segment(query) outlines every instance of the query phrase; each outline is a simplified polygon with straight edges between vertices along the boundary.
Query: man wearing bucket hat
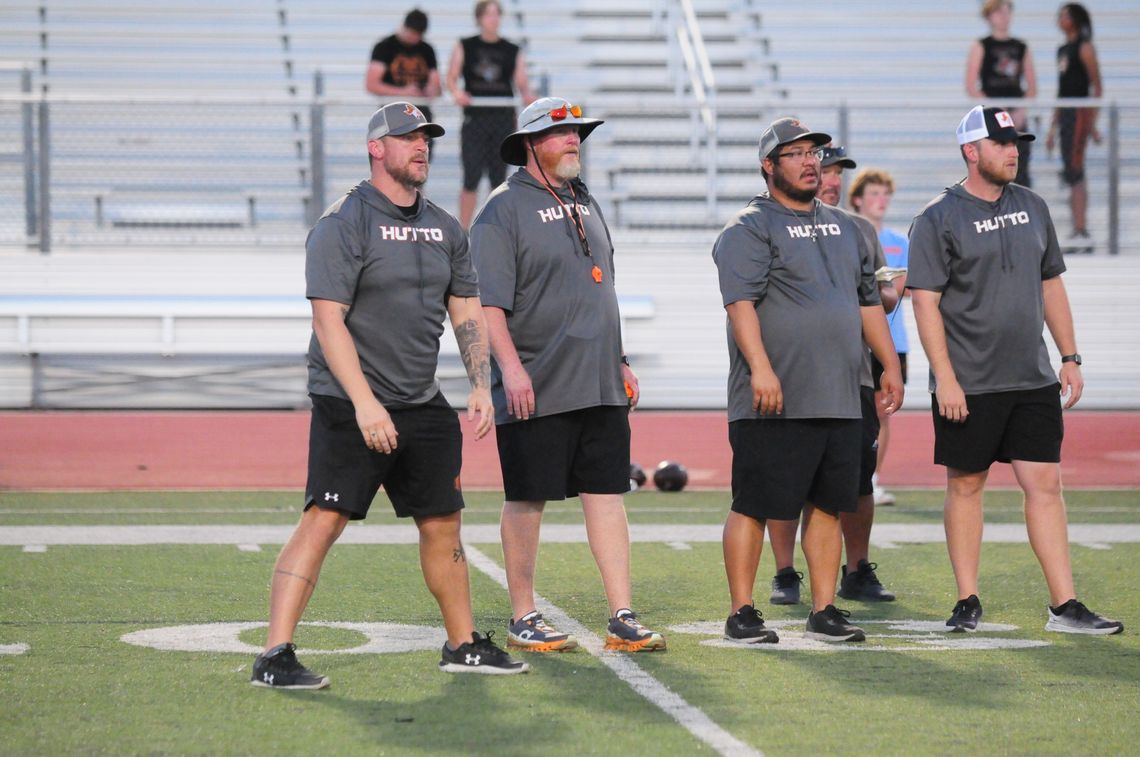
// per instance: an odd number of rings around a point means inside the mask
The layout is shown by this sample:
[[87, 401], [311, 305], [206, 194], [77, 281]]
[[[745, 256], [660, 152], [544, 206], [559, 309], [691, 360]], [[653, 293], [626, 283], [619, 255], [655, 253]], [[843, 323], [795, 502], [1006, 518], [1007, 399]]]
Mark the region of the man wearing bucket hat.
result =
[[471, 245], [491, 337], [492, 383], [498, 446], [505, 490], [501, 535], [513, 613], [509, 628], [509, 645], [537, 652], [564, 651], [578, 646], [575, 637], [552, 628], [536, 609], [534, 579], [541, 521], [546, 501], [580, 496], [588, 537], [601, 576], [609, 607], [606, 648], [633, 652], [665, 649], [663, 636], [644, 627], [631, 609], [630, 544], [623, 495], [629, 488], [629, 409], [639, 401], [638, 380], [625, 359], [622, 347], [611, 238], [600, 209], [579, 177], [581, 144], [603, 121], [584, 117], [580, 107], [555, 96], [536, 100], [520, 113], [519, 128], [502, 141], [500, 153], [506, 163], [522, 167], [493, 191], [471, 227]]
[[[923, 348], [929, 361], [935, 443], [934, 462], [948, 469], [944, 513], [948, 552], [957, 584], [958, 600], [946, 625], [950, 631], [974, 631], [982, 616], [978, 582], [983, 519], [983, 489], [993, 462], [1010, 462], [1025, 498], [1024, 509], [1030, 544], [1042, 568], [1050, 596], [1046, 630], [1082, 634], [1120, 634], [1124, 624], [1098, 616], [1075, 598], [1059, 463], [1063, 430], [1061, 396], [1066, 410], [1077, 403], [1084, 387], [1069, 301], [1061, 276], [1066, 269], [1046, 202], [1033, 191], [1014, 182], [1018, 168], [1017, 142], [1035, 137], [1017, 131], [1010, 114], [1000, 108], [976, 106], [963, 117], [956, 130], [968, 177], [939, 194], [914, 220], [910, 232], [910, 261], [907, 283]], [[1042, 332], [1046, 324], [1062, 357], [1059, 378], [1052, 368]]]
[[439, 665], [442, 671], [505, 674], [525, 672], [528, 665], [514, 660], [484, 636], [474, 632], [467, 567], [460, 535], [460, 514], [464, 505], [459, 482], [462, 440], [459, 423], [435, 377], [444, 318], [450, 317], [471, 384], [467, 414], [478, 440], [491, 430], [489, 347], [475, 273], [469, 256], [466, 234], [457, 221], [418, 192], [428, 175], [428, 139], [445, 133], [412, 104], [397, 101], [374, 112], [366, 133], [371, 175], [330, 207], [310, 232], [306, 245], [306, 295], [312, 303], [314, 329], [308, 356], [309, 390], [313, 405], [305, 510], [294, 533], [278, 557], [272, 579], [269, 628], [265, 651], [255, 659], [251, 683], [263, 687], [318, 690], [329, 681], [297, 662], [292, 637], [315, 586], [324, 558], [349, 521], [364, 519], [381, 484], [400, 517], [413, 517], [419, 531], [421, 571], [442, 612], [447, 638]]
[[728, 384], [729, 441], [732, 447], [732, 505], [724, 528], [723, 547], [731, 604], [724, 637], [742, 643], [776, 642], [776, 632], [766, 628], [752, 596], [766, 522], [804, 520], [802, 546], [809, 568], [813, 607], [807, 618], [807, 636], [825, 641], [863, 641], [864, 635], [833, 603], [843, 545], [838, 513], [856, 511], [861, 435], [860, 380], [865, 340], [886, 368], [882, 382], [889, 412], [902, 404], [902, 381], [878, 292], [871, 246], [848, 214], [817, 201], [822, 147], [832, 139], [792, 118], [780, 118], [766, 128], [760, 138], [760, 166], [770, 191], [756, 197], [725, 226], [713, 248], [727, 320], [730, 369]]

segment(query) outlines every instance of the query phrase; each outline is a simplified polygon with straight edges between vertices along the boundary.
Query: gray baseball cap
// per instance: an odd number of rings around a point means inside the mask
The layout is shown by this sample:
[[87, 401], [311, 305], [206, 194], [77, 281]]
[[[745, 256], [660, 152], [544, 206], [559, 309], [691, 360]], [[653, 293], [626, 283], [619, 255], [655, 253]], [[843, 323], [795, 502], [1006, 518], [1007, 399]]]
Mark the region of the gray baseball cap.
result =
[[369, 122], [367, 136], [368, 141], [376, 140], [386, 136], [398, 136], [407, 134], [418, 129], [424, 129], [427, 135], [434, 138], [443, 136], [445, 132], [444, 128], [438, 124], [427, 121], [422, 112], [415, 106], [409, 103], [400, 101], [387, 104], [376, 111], [372, 116]]
[[823, 149], [823, 156], [821, 160], [821, 167], [828, 167], [834, 165], [838, 165], [844, 168], [854, 169], [858, 166], [855, 161], [847, 155], [845, 147], [841, 146], [825, 146]]
[[811, 131], [797, 119], [790, 117], [782, 117], [772, 122], [761, 135], [759, 146], [759, 156], [761, 160], [771, 157], [774, 151], [781, 146], [793, 142], [804, 139], [810, 140], [817, 146], [822, 146], [832, 141], [832, 137], [824, 133]]
[[526, 165], [526, 151], [524, 139], [527, 135], [538, 134], [560, 126], [577, 125], [580, 139], [584, 141], [593, 130], [604, 122], [600, 119], [586, 118], [581, 115], [581, 108], [560, 97], [544, 97], [536, 100], [525, 108], [519, 116], [519, 128], [503, 140], [500, 147], [500, 154], [503, 161], [509, 164], [520, 166]]

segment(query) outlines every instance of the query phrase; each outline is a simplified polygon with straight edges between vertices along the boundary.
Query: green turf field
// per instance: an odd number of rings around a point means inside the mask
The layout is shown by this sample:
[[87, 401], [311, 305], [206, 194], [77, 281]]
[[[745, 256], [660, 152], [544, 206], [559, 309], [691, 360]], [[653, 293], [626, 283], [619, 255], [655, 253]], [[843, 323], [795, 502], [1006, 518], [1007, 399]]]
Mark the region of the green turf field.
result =
[[[347, 650], [369, 642], [376, 627], [302, 626], [297, 637], [305, 663], [332, 678], [332, 688], [318, 692], [279, 692], [249, 687], [249, 652], [163, 650], [126, 643], [122, 636], [174, 626], [175, 646], [201, 650], [201, 625], [245, 622], [227, 637], [229, 645], [261, 644], [270, 571], [279, 546], [266, 543], [256, 552], [229, 545], [49, 546], [42, 552], [0, 546], [0, 753], [425, 754], [643, 753], [678, 754], [715, 751], [585, 650], [558, 656], [526, 656], [533, 668], [526, 677], [454, 676], [438, 673], [436, 648], [387, 653], [317, 654], [313, 650]], [[1140, 736], [1135, 707], [1140, 698], [1140, 542], [1072, 546], [1077, 585], [1088, 605], [1129, 624], [1122, 637], [1074, 637], [1043, 632], [1046, 592], [1027, 544], [985, 544], [981, 593], [988, 621], [1002, 629], [956, 638], [928, 630], [946, 618], [954, 601], [952, 577], [943, 544], [905, 544], [875, 551], [880, 577], [901, 599], [885, 606], [841, 602], [872, 636], [862, 647], [817, 651], [796, 646], [806, 608], [767, 606], [767, 580], [774, 569], [766, 547], [757, 589], [758, 606], [770, 621], [789, 621], [780, 645], [760, 650], [716, 646], [728, 602], [718, 542], [634, 544], [635, 598], [644, 621], [668, 635], [668, 653], [634, 657], [635, 665], [741, 744], [767, 754], [1129, 754]], [[299, 495], [293, 492], [27, 494], [0, 492], [0, 533], [19, 526], [288, 525], [297, 519]], [[341, 544], [331, 552], [306, 621], [419, 626], [429, 641], [439, 634], [437, 608], [421, 582], [414, 545]], [[537, 577], [539, 592], [566, 614], [601, 635], [607, 614], [597, 573], [585, 543], [544, 544]], [[631, 524], [714, 525], [724, 521], [725, 493], [638, 494], [627, 499]], [[1067, 492], [1071, 523], [1140, 526], [1140, 492]], [[473, 558], [471, 572], [477, 624], [504, 637], [509, 608], [505, 590]], [[938, 525], [941, 520], [938, 493], [903, 491], [899, 506], [879, 510], [880, 524]], [[1018, 497], [997, 491], [987, 497], [987, 521], [1012, 524], [1020, 520]], [[496, 524], [499, 494], [472, 493], [465, 523]], [[580, 524], [577, 502], [549, 506], [547, 524]], [[382, 499], [368, 525], [395, 525]], [[501, 566], [497, 545], [469, 545]], [[978, 641], [1007, 648], [965, 648]]]

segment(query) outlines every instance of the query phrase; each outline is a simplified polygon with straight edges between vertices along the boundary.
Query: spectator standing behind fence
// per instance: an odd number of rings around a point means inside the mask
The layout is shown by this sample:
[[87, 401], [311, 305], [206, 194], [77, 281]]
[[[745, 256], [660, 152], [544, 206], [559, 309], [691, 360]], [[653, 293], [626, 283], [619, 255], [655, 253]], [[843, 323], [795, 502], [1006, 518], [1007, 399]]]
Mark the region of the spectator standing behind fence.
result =
[[[885, 170], [868, 168], [858, 172], [848, 191], [849, 204], [854, 211], [865, 218], [875, 227], [887, 267], [906, 270], [908, 264], [909, 243], [906, 236], [884, 226], [884, 219], [894, 192], [894, 180]], [[903, 314], [906, 277], [905, 272], [890, 282], [898, 296], [897, 305], [888, 310], [888, 322], [892, 339], [898, 356], [904, 384], [907, 380], [907, 363], [908, 341]], [[890, 415], [880, 412], [876, 470], [881, 470], [890, 439]], [[873, 492], [875, 505], [894, 505], [895, 496], [880, 485], [878, 472], [873, 478]], [[882, 364], [872, 357], [872, 369], [874, 385], [877, 393], [883, 368]]]
[[[428, 27], [428, 16], [418, 7], [407, 14], [400, 29], [396, 33], [382, 39], [374, 46], [366, 76], [365, 87], [368, 92], [384, 97], [396, 97], [408, 100], [418, 107], [428, 121], [432, 120], [431, 102], [442, 93], [435, 49], [423, 39]], [[429, 161], [431, 158], [431, 141], [429, 140]]]
[[[1010, 36], [1009, 30], [1014, 4], [1008, 0], [985, 0], [982, 4], [981, 15], [990, 26], [991, 34], [973, 44], [967, 57], [965, 84], [967, 93], [974, 99], [983, 98], [1008, 100], [1037, 97], [1037, 89], [1035, 69], [1031, 54], [1025, 41]], [[1019, 155], [1019, 168], [1015, 182], [1030, 187], [1029, 167], [1030, 142], [1018, 143]], [[1019, 131], [1027, 127], [1027, 112], [1025, 108], [1009, 107], [1012, 103], [1006, 102], [1007, 109]]]
[[[480, 98], [511, 98], [517, 89], [525, 105], [534, 101], [526, 73], [524, 54], [518, 46], [499, 36], [502, 8], [497, 0], [479, 0], [475, 6], [474, 14], [481, 33], [458, 41], [451, 57], [446, 83], [455, 101], [465, 109], [461, 133], [461, 152], [463, 168], [463, 184], [460, 196], [459, 220], [465, 228], [469, 227], [475, 208], [478, 184], [486, 173], [492, 189], [502, 183], [506, 176], [506, 165], [499, 156], [499, 144], [515, 129], [515, 111], [513, 107], [480, 107], [472, 105]], [[463, 79], [463, 89], [458, 87], [460, 75]]]
[[[1062, 179], [1071, 187], [1070, 200], [1072, 231], [1064, 251], [1090, 253], [1094, 250], [1087, 229], [1086, 217], [1088, 198], [1084, 168], [1085, 152], [1089, 138], [1099, 143], [1101, 138], [1095, 126], [1098, 113], [1097, 108], [1056, 108], [1046, 141], [1047, 150], [1051, 153], [1059, 130], [1063, 166]], [[1091, 40], [1093, 35], [1091, 19], [1087, 10], [1077, 2], [1063, 5], [1058, 14], [1058, 26], [1066, 37], [1066, 42], [1058, 48], [1057, 57], [1059, 81], [1058, 98], [1102, 97], [1102, 88], [1096, 52]]]

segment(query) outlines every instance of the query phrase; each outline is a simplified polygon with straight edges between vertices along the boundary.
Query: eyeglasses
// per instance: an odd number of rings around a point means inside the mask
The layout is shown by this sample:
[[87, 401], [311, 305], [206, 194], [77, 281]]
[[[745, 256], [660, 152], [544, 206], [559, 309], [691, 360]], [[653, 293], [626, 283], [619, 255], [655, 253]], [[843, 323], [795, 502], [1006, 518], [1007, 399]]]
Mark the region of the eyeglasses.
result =
[[563, 105], [544, 113], [540, 114], [527, 122], [524, 126], [528, 126], [545, 117], [549, 116], [552, 121], [556, 122], [564, 120], [570, 116], [577, 118], [581, 117], [583, 112], [580, 105]]
[[810, 157], [818, 161], [822, 160], [825, 153], [824, 148], [817, 148], [809, 150], [799, 150], [777, 154], [776, 158], [786, 158], [795, 162], [801, 162]]

